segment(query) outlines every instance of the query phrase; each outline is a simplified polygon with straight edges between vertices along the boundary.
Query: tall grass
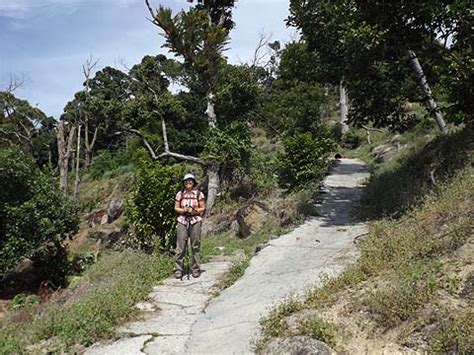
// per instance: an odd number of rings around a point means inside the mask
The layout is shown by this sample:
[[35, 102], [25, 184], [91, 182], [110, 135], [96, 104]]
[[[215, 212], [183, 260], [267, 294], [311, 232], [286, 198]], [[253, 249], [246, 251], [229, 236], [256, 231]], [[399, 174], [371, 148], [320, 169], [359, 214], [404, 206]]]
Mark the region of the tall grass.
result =
[[379, 218], [389, 216], [397, 218], [404, 214], [408, 209], [421, 203], [424, 195], [430, 191], [436, 184], [450, 179], [461, 169], [467, 165], [473, 165], [474, 145], [474, 128], [467, 127], [450, 134], [439, 136], [427, 144], [420, 147], [416, 147], [414, 151], [406, 151], [401, 158], [389, 162], [384, 168], [373, 174], [367, 187], [363, 200], [365, 208], [362, 212], [362, 216], [369, 219]]

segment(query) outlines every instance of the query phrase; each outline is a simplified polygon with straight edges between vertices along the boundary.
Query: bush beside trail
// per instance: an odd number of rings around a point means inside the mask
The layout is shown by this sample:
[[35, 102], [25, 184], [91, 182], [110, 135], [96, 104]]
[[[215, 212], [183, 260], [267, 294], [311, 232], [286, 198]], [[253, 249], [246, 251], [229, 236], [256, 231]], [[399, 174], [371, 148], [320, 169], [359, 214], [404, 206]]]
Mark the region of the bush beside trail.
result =
[[17, 149], [5, 149], [0, 151], [0, 180], [2, 184], [0, 191], [0, 233], [2, 237], [0, 241], [0, 274], [4, 274], [16, 266], [23, 258], [28, 257], [41, 266], [46, 277], [57, 285], [61, 285], [68, 270], [66, 254], [62, 248], [61, 242], [70, 235], [75, 232], [78, 226], [78, 216], [76, 206], [65, 198], [52, 177], [42, 172], [30, 158]]

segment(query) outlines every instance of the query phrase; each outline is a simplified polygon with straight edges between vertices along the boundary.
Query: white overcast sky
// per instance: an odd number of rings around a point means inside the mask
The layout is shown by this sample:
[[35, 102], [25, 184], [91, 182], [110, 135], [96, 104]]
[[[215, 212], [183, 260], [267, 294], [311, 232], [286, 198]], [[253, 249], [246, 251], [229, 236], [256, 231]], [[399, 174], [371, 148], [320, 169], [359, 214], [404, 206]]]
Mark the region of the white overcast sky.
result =
[[[47, 114], [58, 118], [66, 104], [81, 87], [83, 80], [81, 67], [91, 55], [99, 60], [96, 70], [108, 66], [113, 66], [124, 71], [123, 62], [129, 67], [139, 62], [144, 55], [154, 55], [168, 52], [160, 46], [164, 43], [160, 30], [145, 19], [148, 15], [144, 0], [0, 0], [0, 88], [3, 89], [12, 75], [26, 78], [25, 83], [15, 94], [40, 108]], [[295, 37], [295, 30], [286, 28], [284, 21], [288, 14], [289, 0], [238, 0], [234, 12], [236, 27], [231, 33], [230, 49], [224, 53], [231, 63], [247, 62], [251, 60], [260, 33], [264, 30], [272, 35], [272, 40], [287, 42]], [[186, 0], [149, 0], [154, 8], [161, 4], [171, 8], [175, 11], [187, 6]]]

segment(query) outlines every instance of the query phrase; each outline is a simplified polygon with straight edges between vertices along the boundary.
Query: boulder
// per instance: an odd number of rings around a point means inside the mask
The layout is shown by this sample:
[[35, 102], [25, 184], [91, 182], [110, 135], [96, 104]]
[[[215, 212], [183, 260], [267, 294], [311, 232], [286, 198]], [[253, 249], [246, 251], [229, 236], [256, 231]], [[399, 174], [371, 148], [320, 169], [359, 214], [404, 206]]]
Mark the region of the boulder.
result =
[[[262, 203], [255, 201], [250, 203], [238, 210], [236, 214], [235, 219], [238, 225], [238, 232], [235, 234], [240, 238], [246, 238], [251, 234], [257, 232], [264, 224], [267, 220], [270, 212], [269, 208]], [[232, 224], [231, 227], [232, 230]]]
[[107, 223], [111, 223], [120, 217], [124, 209], [124, 199], [122, 198], [117, 198], [109, 201], [107, 208], [107, 213], [108, 219]]
[[393, 158], [397, 155], [398, 151], [397, 147], [395, 147], [391, 145], [379, 145], [372, 150], [372, 154], [374, 158], [377, 163], [382, 163], [390, 161]]
[[261, 354], [268, 355], [330, 355], [335, 353], [328, 345], [323, 342], [307, 336], [292, 336], [294, 337], [274, 338], [268, 343]]

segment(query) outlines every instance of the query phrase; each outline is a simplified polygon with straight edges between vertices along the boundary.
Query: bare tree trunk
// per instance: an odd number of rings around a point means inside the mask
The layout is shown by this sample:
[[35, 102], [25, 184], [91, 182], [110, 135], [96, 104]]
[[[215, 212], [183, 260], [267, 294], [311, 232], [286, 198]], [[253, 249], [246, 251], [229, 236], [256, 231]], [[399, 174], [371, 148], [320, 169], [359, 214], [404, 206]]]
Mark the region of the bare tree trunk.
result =
[[67, 195], [67, 167], [68, 163], [66, 160], [66, 145], [64, 135], [64, 124], [61, 120], [58, 124], [57, 129], [58, 154], [58, 165], [60, 176], [60, 188], [63, 190], [65, 195]]
[[[219, 174], [219, 164], [213, 164], [207, 168], [208, 184], [208, 194], [206, 204], [206, 216], [210, 215], [211, 212], [216, 199], [217, 194], [220, 183]], [[215, 112], [214, 103], [214, 94], [210, 90], [207, 96], [207, 105], [206, 114], [208, 118], [208, 124], [210, 128], [216, 128], [217, 124], [216, 123], [217, 120]]]
[[411, 67], [414, 72], [418, 82], [418, 84], [426, 97], [427, 104], [430, 110], [434, 114], [434, 118], [440, 130], [444, 133], [448, 133], [448, 130], [444, 121], [441, 113], [432, 94], [432, 92], [426, 77], [417, 57], [415, 52], [412, 50], [407, 50], [410, 61]]
[[207, 171], [208, 181], [208, 194], [206, 204], [206, 216], [209, 216], [211, 212], [216, 199], [218, 188], [220, 183], [219, 174], [219, 166], [216, 164], [209, 166]]
[[74, 195], [73, 193], [74, 198], [78, 198], [78, 189], [80, 181], [80, 170], [79, 172], [80, 164], [80, 157], [81, 137], [81, 125], [78, 125], [77, 139], [76, 158], [75, 174], [74, 191]]
[[214, 101], [214, 97], [215, 97], [212, 91], [209, 91], [208, 95], [207, 96], [207, 108], [205, 112], [208, 118], [208, 123], [210, 128], [216, 128], [217, 124], [216, 125], [217, 120], [215, 112]]
[[84, 140], [85, 150], [85, 167], [88, 169], [90, 166], [92, 158], [93, 150], [95, 144], [97, 139], [98, 131], [100, 127], [100, 126], [95, 127], [92, 139], [92, 141], [89, 140], [89, 136], [88, 125], [87, 120], [86, 122], [84, 131], [85, 137], [85, 142]]
[[67, 196], [68, 194], [68, 170], [69, 160], [72, 149], [72, 143], [75, 131], [75, 127], [73, 126], [70, 131], [66, 143], [64, 128], [64, 122], [60, 121], [57, 126], [58, 153], [58, 164], [60, 175], [60, 187], [63, 191], [64, 195]]
[[339, 86], [340, 92], [340, 123], [342, 135], [348, 132], [349, 128], [347, 123], [348, 109], [348, 101], [347, 92], [343, 81], [341, 81]]
[[84, 136], [85, 156], [85, 160], [84, 164], [87, 170], [89, 168], [90, 164], [90, 158], [91, 158], [89, 154], [90, 151], [88, 126], [87, 120], [86, 120], [84, 128]]

